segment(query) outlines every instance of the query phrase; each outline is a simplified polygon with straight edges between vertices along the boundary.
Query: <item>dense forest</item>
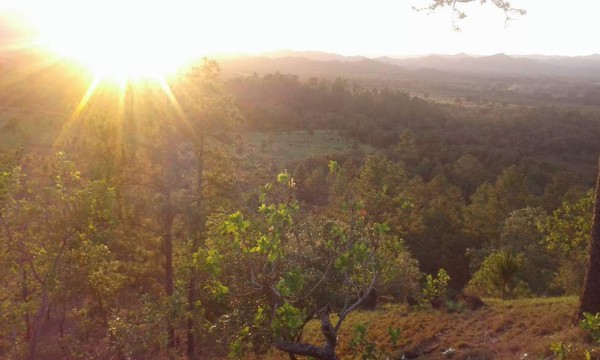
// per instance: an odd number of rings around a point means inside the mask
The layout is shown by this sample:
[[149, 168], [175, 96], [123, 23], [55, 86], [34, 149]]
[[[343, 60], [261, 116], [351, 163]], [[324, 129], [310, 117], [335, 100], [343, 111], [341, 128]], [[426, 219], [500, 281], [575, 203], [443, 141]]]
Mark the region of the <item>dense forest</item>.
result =
[[[65, 75], [63, 67], [51, 68], [1, 88], [0, 216], [0, 358], [57, 359], [113, 359], [262, 357], [273, 348], [292, 354], [334, 359], [340, 329], [351, 312], [376, 307], [378, 302], [405, 303], [422, 310], [468, 306], [481, 297], [506, 299], [580, 294], [584, 279], [600, 133], [600, 112], [567, 107], [532, 104], [438, 102], [392, 87], [370, 87], [340, 78], [300, 80], [296, 75], [278, 73], [223, 78], [216, 63], [209, 61], [161, 84], [96, 84], [90, 93], [85, 78]], [[320, 319], [323, 340], [312, 345], [304, 342], [303, 329]], [[400, 331], [390, 328], [390, 338], [397, 339]]]

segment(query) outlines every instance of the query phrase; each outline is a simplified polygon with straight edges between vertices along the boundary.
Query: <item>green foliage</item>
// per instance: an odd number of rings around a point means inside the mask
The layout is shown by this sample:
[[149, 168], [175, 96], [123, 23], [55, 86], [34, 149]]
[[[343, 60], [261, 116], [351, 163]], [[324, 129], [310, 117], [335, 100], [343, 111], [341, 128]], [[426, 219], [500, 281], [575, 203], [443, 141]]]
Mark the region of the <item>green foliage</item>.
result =
[[492, 253], [499, 250], [507, 250], [515, 254], [522, 254], [523, 262], [520, 272], [521, 278], [527, 285], [533, 294], [546, 295], [556, 291], [553, 282], [555, 277], [557, 258], [541, 242], [543, 235], [539, 230], [538, 224], [546, 218], [545, 212], [540, 207], [526, 207], [511, 212], [504, 221], [500, 233], [500, 238], [491, 241], [481, 248], [478, 256], [472, 253], [472, 264], [480, 268], [484, 259]]
[[583, 329], [589, 331], [592, 338], [596, 343], [600, 343], [600, 313], [594, 314], [587, 313], [583, 313], [584, 319], [580, 322], [579, 326]]
[[201, 248], [196, 251], [193, 255], [193, 266], [198, 268], [213, 276], [217, 276], [220, 275], [222, 267], [223, 257], [216, 249], [211, 249]]
[[108, 319], [108, 332], [110, 336], [110, 344], [111, 348], [115, 353], [124, 358], [137, 358], [145, 356], [150, 351], [157, 351], [158, 348], [162, 347], [166, 339], [164, 335], [156, 325], [164, 321], [164, 316], [147, 297], [143, 297], [141, 301], [143, 305], [141, 310], [137, 312], [128, 312], [121, 314], [116, 314]]
[[[77, 328], [81, 333], [107, 330], [108, 320], [116, 310], [118, 299], [117, 295], [130, 279], [124, 274], [113, 248], [117, 231], [114, 213], [116, 198], [114, 189], [102, 180], [84, 181], [79, 170], [64, 152], [58, 152], [52, 165], [53, 173], [52, 180], [45, 185], [25, 176], [16, 168], [10, 176], [9, 187], [0, 206], [0, 241], [7, 256], [2, 259], [3, 266], [10, 266], [19, 276], [18, 285], [26, 294], [25, 299], [15, 296], [2, 299], [5, 305], [23, 303], [27, 305], [26, 314], [31, 317], [48, 312], [52, 303], [70, 304], [57, 316], [72, 319], [78, 324]], [[32, 331], [40, 331], [40, 321], [28, 323]], [[30, 343], [30, 351], [35, 351], [38, 343]], [[13, 311], [20, 311], [18, 305]], [[68, 351], [79, 351], [75, 348]]]
[[[245, 343], [251, 342], [259, 334], [263, 334], [269, 338], [277, 337], [294, 338], [305, 324], [306, 310], [294, 305], [291, 301], [299, 296], [305, 285], [305, 270], [288, 260], [294, 250], [289, 243], [290, 231], [295, 224], [293, 216], [299, 209], [299, 204], [288, 195], [296, 184], [290, 174], [286, 171], [277, 176], [277, 183], [261, 187], [260, 204], [258, 208], [257, 218], [253, 221], [247, 220], [241, 212], [236, 212], [226, 218], [220, 227], [221, 234], [232, 239], [239, 252], [240, 266], [245, 266], [251, 277], [249, 283], [253, 284], [250, 291], [252, 294], [258, 288], [269, 288], [282, 303], [272, 303], [258, 294], [257, 302], [251, 302], [248, 306], [253, 310], [248, 312], [252, 319], [248, 318], [248, 323], [252, 323], [255, 328], [253, 332], [237, 338], [232, 344], [232, 353], [238, 356]], [[240, 282], [231, 282], [227, 287], [232, 287], [237, 291], [249, 291], [241, 275]], [[271, 199], [285, 199], [278, 202], [268, 203]], [[263, 269], [267, 274], [261, 273], [259, 269]], [[267, 313], [266, 308], [274, 309]]]
[[558, 360], [571, 360], [569, 359], [578, 360], [582, 359], [589, 360], [595, 359], [598, 357], [593, 355], [599, 349], [595, 348], [576, 347], [572, 344], [566, 344], [561, 341], [557, 341], [550, 344], [550, 349], [554, 354], [554, 358]]
[[[240, 268], [247, 276], [245, 281], [233, 282], [230, 286], [234, 292], [254, 294], [254, 298], [248, 297], [238, 300], [252, 311], [241, 308], [245, 318], [243, 324], [253, 324], [252, 335], [243, 340], [234, 340], [234, 347], [239, 350], [242, 342], [262, 339], [267, 342], [276, 339], [293, 343], [300, 339], [296, 338], [310, 319], [323, 319], [322, 310], [314, 311], [325, 306], [338, 314], [342, 322], [351, 305], [372, 286], [377, 285], [384, 289], [395, 288], [406, 295], [411, 287], [415, 287], [419, 277], [418, 264], [411, 258], [402, 241], [395, 236], [391, 227], [387, 222], [373, 221], [364, 210], [367, 203], [351, 196], [342, 195], [343, 200], [335, 210], [335, 219], [303, 217], [298, 204], [290, 195], [295, 186], [294, 179], [286, 171], [277, 177], [277, 182], [262, 187], [257, 215], [251, 220], [239, 212], [228, 216], [220, 227], [222, 235], [232, 239], [238, 250], [237, 254]], [[329, 178], [330, 183], [342, 184], [346, 182], [344, 170], [340, 168], [335, 175]], [[392, 330], [389, 335], [393, 342], [397, 341], [400, 335], [399, 330]], [[367, 355], [373, 349], [365, 343], [363, 338], [356, 341], [366, 348]]]
[[235, 341], [230, 344], [230, 351], [228, 355], [229, 358], [242, 359], [245, 355], [245, 350], [250, 347], [245, 343], [245, 339], [251, 336], [250, 327], [246, 326], [240, 331], [239, 335]]
[[417, 257], [424, 272], [429, 273], [437, 272], [442, 267], [452, 276], [455, 284], [464, 281], [465, 276], [464, 257], [468, 244], [462, 231], [463, 224], [464, 200], [460, 190], [448, 181], [444, 175], [438, 175], [424, 186], [422, 197], [422, 231], [409, 245]]
[[[373, 360], [389, 358], [390, 354], [381, 349], [380, 343], [378, 347], [377, 342], [369, 340], [368, 335], [369, 324], [363, 323], [359, 323], [354, 326], [354, 331], [349, 343], [349, 347], [355, 355], [353, 357], [363, 360]], [[396, 347], [401, 335], [401, 328], [396, 328], [388, 327], [388, 332], [390, 344], [392, 347]]]
[[578, 294], [581, 290], [586, 269], [587, 246], [591, 229], [593, 201], [593, 195], [591, 191], [575, 201], [566, 201], [549, 216], [539, 222], [538, 229], [544, 236], [541, 242], [552, 253], [559, 264], [554, 281], [556, 285], [568, 294]]
[[284, 304], [277, 308], [275, 317], [272, 324], [273, 329], [279, 336], [287, 335], [294, 337], [298, 334], [305, 322], [306, 315], [304, 311], [285, 301]]
[[467, 290], [478, 295], [505, 298], [512, 298], [522, 296], [527, 296], [529, 292], [528, 286], [522, 279], [521, 271], [525, 260], [522, 254], [513, 254], [510, 250], [504, 249], [505, 250], [496, 251], [489, 255], [483, 262], [480, 269], [474, 274], [468, 286]]
[[418, 261], [412, 257], [404, 242], [401, 239], [393, 238], [388, 241], [383, 242], [378, 251], [381, 271], [379, 283], [377, 287], [377, 292], [381, 295], [393, 296], [396, 300], [401, 301], [407, 296], [417, 297], [419, 293], [422, 274], [420, 270]]
[[448, 284], [450, 280], [450, 276], [447, 274], [446, 269], [440, 268], [436, 276], [429, 274], [425, 275], [425, 283], [422, 288], [421, 293], [423, 301], [429, 302], [435, 299], [446, 299], [447, 297]]
[[209, 293], [217, 300], [221, 301], [225, 299], [225, 298], [229, 293], [229, 287], [226, 286], [220, 282], [215, 280], [212, 281], [205, 285], [204, 289]]
[[350, 270], [354, 264], [360, 263], [365, 260], [368, 254], [367, 244], [363, 242], [355, 242], [350, 249], [340, 254], [338, 258], [335, 260], [334, 265], [336, 269], [342, 272], [346, 272]]
[[368, 324], [357, 324], [354, 329], [354, 334], [349, 344], [351, 349], [356, 353], [355, 357], [364, 360], [376, 360], [380, 358], [382, 354], [377, 349], [377, 344], [367, 339]]
[[397, 327], [396, 328], [388, 327], [388, 333], [390, 337], [390, 341], [392, 345], [392, 346], [396, 347], [402, 333], [401, 328]]
[[281, 296], [286, 297], [291, 296], [297, 294], [303, 289], [304, 283], [303, 275], [301, 269], [297, 268], [293, 268], [284, 275], [277, 284], [276, 287], [279, 292]]
[[566, 345], [562, 342], [555, 342], [551, 344], [550, 349], [554, 354], [557, 360], [565, 360], [569, 359], [569, 354], [571, 353], [572, 347], [571, 345]]
[[330, 173], [334, 174], [339, 171], [339, 166], [337, 162], [333, 160], [330, 160], [328, 165]]
[[593, 205], [593, 194], [590, 190], [587, 194], [575, 202], [566, 201], [557, 209], [544, 221], [539, 224], [539, 228], [545, 235], [543, 241], [546, 246], [551, 250], [555, 250], [567, 256], [571, 255], [575, 251], [583, 246], [587, 243], [591, 229], [591, 216]]
[[[274, 164], [295, 167], [294, 176], [285, 170], [260, 189], [257, 203], [253, 188], [271, 173], [250, 174], [249, 168], [268, 169], [248, 151], [235, 154], [235, 166], [223, 153], [246, 142], [232, 127], [240, 117], [218, 78], [218, 66], [211, 61], [184, 80], [169, 84], [181, 107], [175, 111], [160, 89], [128, 90], [114, 117], [111, 101], [90, 102], [77, 121], [69, 122], [73, 133], [60, 140], [69, 150], [45, 157], [38, 145], [54, 143], [54, 139], [37, 140], [35, 132], [55, 123], [41, 119], [4, 118], [7, 138], [25, 130], [23, 143], [37, 144], [35, 151], [24, 150], [22, 159], [0, 157], [0, 358], [26, 358], [39, 334], [39, 358], [117, 358], [180, 357], [188, 329], [199, 344], [224, 355], [226, 343], [232, 342], [231, 356], [243, 357], [245, 351], [265, 349], [276, 339], [296, 342], [306, 322], [319, 317], [318, 308], [340, 315], [373, 284], [378, 295], [391, 295], [397, 300], [419, 293], [420, 268], [429, 273], [445, 270], [425, 278], [423, 298], [445, 298], [449, 286], [463, 286], [469, 273], [464, 264], [465, 250], [471, 249], [481, 267], [472, 280], [488, 295], [508, 297], [526, 293], [525, 281], [534, 293], [550, 292], [545, 276], [556, 271], [556, 284], [568, 293], [579, 292], [589, 231], [591, 197], [572, 199], [582, 191], [572, 184], [589, 185], [588, 173], [596, 151], [598, 124], [593, 116], [557, 109], [472, 107], [444, 108], [397, 90], [361, 88], [341, 79], [331, 83], [314, 79], [304, 83], [291, 76], [278, 74], [232, 80], [250, 128], [264, 130], [286, 130], [271, 136], [288, 141], [289, 147], [280, 152], [270, 139], [263, 148]], [[355, 344], [366, 358], [380, 355], [367, 339], [367, 326], [356, 330]], [[165, 297], [167, 261], [173, 259], [173, 294]], [[539, 222], [544, 240], [532, 225], [543, 216], [534, 206], [541, 204], [552, 214]], [[305, 150], [306, 135], [316, 129], [311, 139], [328, 145]], [[335, 152], [335, 159], [306, 157], [318, 154], [315, 148]], [[176, 333], [175, 348], [168, 349], [167, 323]], [[394, 346], [400, 339], [400, 330], [389, 328], [388, 335]], [[583, 324], [591, 333], [597, 326], [597, 316]], [[492, 250], [507, 248], [512, 254], [505, 259]], [[377, 155], [366, 156], [362, 151], [375, 151], [365, 143], [378, 147]], [[540, 242], [555, 256], [549, 259]], [[174, 254], [168, 258], [167, 238]], [[350, 153], [350, 141], [358, 145]], [[97, 108], [108, 115], [96, 116]]]

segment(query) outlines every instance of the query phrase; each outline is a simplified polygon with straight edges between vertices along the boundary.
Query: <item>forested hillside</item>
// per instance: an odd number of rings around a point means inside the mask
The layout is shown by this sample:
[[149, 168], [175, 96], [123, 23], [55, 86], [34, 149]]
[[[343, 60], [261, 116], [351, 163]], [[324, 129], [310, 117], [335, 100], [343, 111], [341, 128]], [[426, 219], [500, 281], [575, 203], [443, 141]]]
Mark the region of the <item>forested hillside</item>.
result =
[[[128, 84], [96, 83], [91, 91], [81, 74], [68, 76], [62, 67], [44, 68], [17, 82], [7, 78], [1, 90], [0, 149], [0, 357], [22, 359], [136, 359], [260, 357], [274, 349], [326, 359], [335, 351], [342, 325], [352, 312], [384, 302], [411, 304], [413, 311], [464, 311], [480, 297], [512, 298], [579, 295], [583, 281], [592, 209], [592, 191], [600, 145], [600, 112], [569, 107], [452, 101], [444, 102], [412, 95], [395, 87], [371, 87], [340, 78], [300, 80], [296, 75], [277, 73], [223, 79], [216, 63], [208, 61], [163, 83]], [[410, 350], [396, 328], [388, 328], [398, 358]], [[303, 335], [303, 329], [313, 327], [315, 318], [322, 323], [323, 341]]]

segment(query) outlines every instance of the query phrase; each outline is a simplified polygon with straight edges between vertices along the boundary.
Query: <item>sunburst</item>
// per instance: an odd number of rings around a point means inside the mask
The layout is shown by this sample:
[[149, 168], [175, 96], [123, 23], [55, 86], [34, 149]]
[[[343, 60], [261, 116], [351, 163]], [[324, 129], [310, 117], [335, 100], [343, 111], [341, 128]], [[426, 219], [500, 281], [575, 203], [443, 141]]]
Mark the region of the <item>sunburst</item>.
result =
[[46, 13], [31, 11], [33, 20], [40, 33], [40, 41], [58, 54], [78, 60], [84, 64], [100, 79], [109, 78], [120, 80], [153, 79], [173, 72], [181, 65], [197, 54], [197, 49], [189, 44], [189, 31], [168, 2], [117, 1], [106, 0], [102, 1], [92, 1], [70, 2], [66, 5], [60, 6], [52, 2]]
[[190, 22], [185, 20], [186, 10], [166, 1], [120, 1], [114, 0], [92, 1], [78, 1], [58, 0], [52, 2], [40, 1], [26, 2], [21, 10], [37, 30], [39, 37], [36, 44], [41, 44], [59, 57], [73, 60], [84, 65], [93, 75], [93, 80], [71, 116], [71, 122], [81, 113], [102, 83], [107, 82], [119, 84], [122, 98], [127, 83], [156, 82], [163, 88], [175, 107], [177, 103], [165, 82], [166, 77], [202, 54], [197, 47], [190, 44], [193, 32], [190, 28]]

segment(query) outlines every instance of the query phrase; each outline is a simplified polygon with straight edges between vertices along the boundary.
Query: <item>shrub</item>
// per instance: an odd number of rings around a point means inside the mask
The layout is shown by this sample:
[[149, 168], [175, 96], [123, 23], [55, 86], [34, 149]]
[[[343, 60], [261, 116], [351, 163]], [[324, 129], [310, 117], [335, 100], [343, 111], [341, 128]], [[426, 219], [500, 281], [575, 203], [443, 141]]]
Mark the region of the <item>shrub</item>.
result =
[[595, 315], [588, 313], [584, 313], [584, 319], [579, 323], [580, 327], [584, 329], [589, 331], [592, 338], [596, 343], [600, 343], [600, 313], [596, 313]]
[[467, 292], [478, 295], [483, 296], [499, 297], [504, 299], [530, 295], [528, 285], [522, 279], [521, 271], [525, 262], [523, 254], [513, 254], [510, 250], [504, 249], [505, 250], [496, 251], [489, 255], [483, 262], [480, 269], [474, 275], [467, 287]]
[[[443, 307], [446, 301], [447, 297], [447, 290], [450, 277], [444, 268], [440, 268], [435, 278], [432, 274], [426, 275], [425, 279], [425, 283], [422, 289], [421, 294], [421, 306], [429, 303], [435, 308]], [[442, 306], [437, 306], [438, 303]]]

